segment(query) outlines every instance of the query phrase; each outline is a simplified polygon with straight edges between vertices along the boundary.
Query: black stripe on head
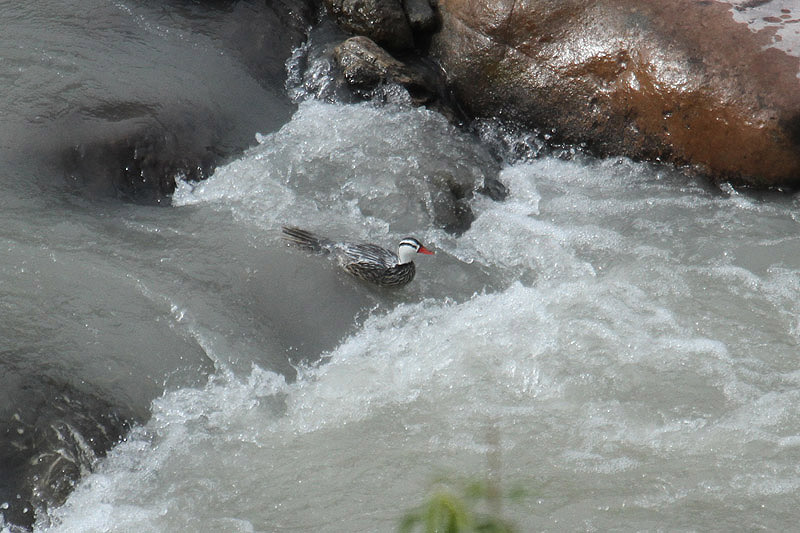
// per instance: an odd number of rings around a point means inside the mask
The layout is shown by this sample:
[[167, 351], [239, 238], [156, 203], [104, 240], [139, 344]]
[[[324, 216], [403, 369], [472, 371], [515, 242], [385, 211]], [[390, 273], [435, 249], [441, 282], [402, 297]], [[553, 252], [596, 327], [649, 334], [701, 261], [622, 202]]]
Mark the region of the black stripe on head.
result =
[[410, 237], [409, 237], [402, 239], [399, 245], [400, 246], [409, 246], [414, 247], [415, 251], [421, 249], [422, 245], [417, 239]]

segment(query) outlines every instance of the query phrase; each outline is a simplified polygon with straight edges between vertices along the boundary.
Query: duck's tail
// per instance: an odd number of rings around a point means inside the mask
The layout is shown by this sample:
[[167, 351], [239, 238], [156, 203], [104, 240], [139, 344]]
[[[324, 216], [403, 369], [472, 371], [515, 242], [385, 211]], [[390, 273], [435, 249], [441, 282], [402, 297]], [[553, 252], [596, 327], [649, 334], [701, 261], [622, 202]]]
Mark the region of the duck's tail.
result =
[[299, 248], [316, 253], [328, 253], [331, 242], [313, 233], [294, 226], [282, 226], [283, 239], [289, 243]]

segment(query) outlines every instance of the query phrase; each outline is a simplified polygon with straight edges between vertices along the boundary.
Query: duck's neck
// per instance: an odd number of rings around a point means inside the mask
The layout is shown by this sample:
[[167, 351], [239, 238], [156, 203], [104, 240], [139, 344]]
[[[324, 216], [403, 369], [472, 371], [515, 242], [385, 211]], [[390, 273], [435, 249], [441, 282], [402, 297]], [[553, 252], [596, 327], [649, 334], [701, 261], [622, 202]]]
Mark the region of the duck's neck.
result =
[[400, 246], [398, 249], [398, 265], [404, 265], [402, 264], [412, 263], [413, 259], [416, 254], [416, 250], [409, 246]]

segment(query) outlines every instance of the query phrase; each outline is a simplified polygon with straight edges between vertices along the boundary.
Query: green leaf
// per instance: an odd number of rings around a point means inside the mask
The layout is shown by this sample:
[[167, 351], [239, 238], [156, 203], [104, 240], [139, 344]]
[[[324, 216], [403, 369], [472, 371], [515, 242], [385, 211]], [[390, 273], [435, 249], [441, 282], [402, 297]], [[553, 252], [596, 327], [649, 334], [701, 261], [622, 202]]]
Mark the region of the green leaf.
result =
[[401, 522], [399, 529], [400, 533], [411, 533], [415, 529], [416, 525], [422, 522], [422, 516], [418, 513], [409, 513], [404, 516]]

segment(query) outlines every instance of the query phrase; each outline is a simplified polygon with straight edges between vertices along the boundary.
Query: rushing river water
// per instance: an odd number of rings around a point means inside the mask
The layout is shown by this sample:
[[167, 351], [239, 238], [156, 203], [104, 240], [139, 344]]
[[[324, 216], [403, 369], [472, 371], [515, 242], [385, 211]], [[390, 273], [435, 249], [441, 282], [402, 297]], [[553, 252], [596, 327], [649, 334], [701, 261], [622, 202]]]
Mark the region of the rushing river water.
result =
[[[81, 193], [44, 163], [18, 157], [18, 138], [4, 129], [0, 208], [0, 356], [3, 450], [37, 444], [27, 433], [58, 426], [63, 443], [38, 447], [46, 466], [61, 452], [81, 475], [64, 503], [41, 501], [34, 529], [48, 532], [131, 531], [394, 531], [406, 511], [420, 504], [434, 479], [499, 477], [504, 487], [523, 486], [527, 496], [502, 511], [521, 530], [786, 530], [797, 526], [800, 488], [800, 265], [800, 198], [786, 194], [748, 194], [710, 186], [664, 166], [541, 151], [537, 142], [485, 123], [474, 136], [459, 131], [436, 113], [408, 106], [401, 91], [389, 91], [388, 103], [339, 104], [306, 99], [293, 109], [280, 78], [259, 95], [279, 112], [258, 120], [258, 143], [199, 184], [180, 183], [169, 207], [148, 207]], [[337, 238], [393, 244], [411, 234], [437, 252], [418, 261], [415, 282], [399, 292], [372, 289], [343, 274], [330, 260], [285, 247], [278, 228], [287, 222]], [[478, 194], [468, 202], [475, 219], [463, 233], [445, 232], [437, 222], [436, 175], [498, 178], [509, 190], [504, 202]], [[173, 36], [177, 22], [150, 8], [116, 4], [108, 11], [142, 31], [145, 50]], [[0, 509], [13, 511], [24, 475], [29, 456], [3, 451]], [[104, 457], [82, 441], [81, 426], [130, 433]], [[30, 123], [6, 101], [8, 121], [47, 147], [49, 118]], [[225, 61], [216, 70], [246, 76]], [[44, 78], [43, 101], [53, 83]], [[12, 516], [32, 516], [27, 507]]]

